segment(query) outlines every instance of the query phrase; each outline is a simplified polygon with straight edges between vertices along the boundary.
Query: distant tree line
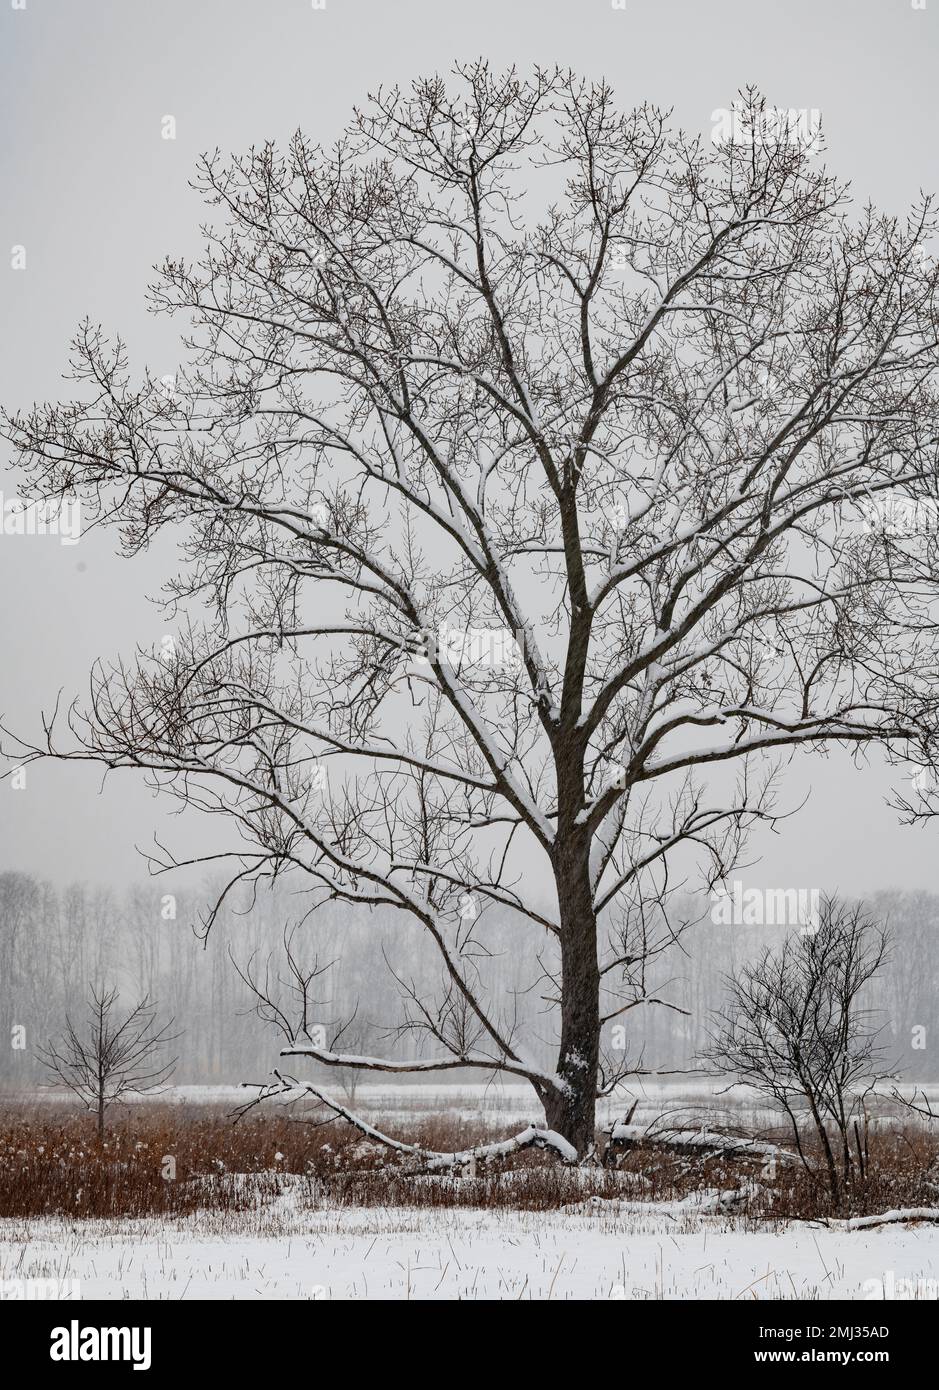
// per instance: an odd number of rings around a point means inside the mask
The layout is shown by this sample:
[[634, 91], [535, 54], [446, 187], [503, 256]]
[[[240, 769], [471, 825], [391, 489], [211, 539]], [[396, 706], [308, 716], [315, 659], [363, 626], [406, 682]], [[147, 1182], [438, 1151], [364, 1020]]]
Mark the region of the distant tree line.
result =
[[[49, 1082], [38, 1055], [84, 1007], [89, 987], [117, 990], [124, 1005], [145, 997], [156, 1001], [178, 1034], [175, 1084], [237, 1084], [244, 1080], [264, 1080], [277, 1061], [284, 1036], [257, 1014], [249, 981], [262, 982], [289, 1025], [316, 1031], [317, 1045], [344, 1052], [420, 1057], [425, 1032], [416, 1026], [423, 1009], [433, 1018], [447, 992], [437, 974], [403, 936], [390, 908], [331, 920], [324, 910], [305, 920], [305, 898], [283, 887], [228, 901], [203, 939], [198, 912], [209, 896], [204, 886], [175, 890], [160, 880], [121, 891], [82, 883], [60, 888], [30, 873], [0, 872], [0, 1089], [14, 1091]], [[605, 1048], [647, 1072], [696, 1067], [709, 1048], [715, 1012], [727, 1007], [727, 976], [783, 939], [789, 928], [714, 924], [708, 902], [689, 897], [674, 907], [691, 925], [674, 948], [661, 956], [646, 993], [662, 1002], [635, 1008], [605, 1028]], [[902, 1074], [914, 1080], [935, 1080], [939, 1016], [939, 894], [887, 890], [869, 896], [863, 904], [871, 919], [886, 926], [889, 938], [886, 960], [867, 988], [865, 1003], [882, 1024], [881, 1043]], [[494, 904], [476, 926], [479, 984], [489, 995], [514, 1000], [512, 1025], [526, 1038], [531, 1054], [550, 1064], [554, 1002], [549, 984], [534, 992], [520, 962], [517, 922], [511, 927]], [[309, 975], [300, 1017], [293, 965]], [[331, 1072], [332, 1084], [352, 1087], [353, 1077]]]

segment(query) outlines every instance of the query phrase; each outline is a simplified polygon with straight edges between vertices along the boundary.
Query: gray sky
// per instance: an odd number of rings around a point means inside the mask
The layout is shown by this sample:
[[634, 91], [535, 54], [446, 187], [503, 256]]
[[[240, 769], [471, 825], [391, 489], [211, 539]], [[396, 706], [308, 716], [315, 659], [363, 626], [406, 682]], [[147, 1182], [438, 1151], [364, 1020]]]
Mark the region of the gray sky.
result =
[[[755, 82], [774, 105], [822, 110], [832, 169], [853, 182], [856, 198], [901, 213], [922, 187], [939, 191], [938, 0], [916, 10], [910, 0], [631, 0], [619, 11], [606, 0], [478, 0], [461, 5], [430, 0], [326, 0], [325, 11], [299, 0], [0, 0], [0, 84], [5, 138], [0, 147], [0, 290], [1, 296], [0, 391], [7, 406], [67, 394], [60, 382], [70, 337], [83, 314], [124, 335], [137, 366], [147, 362], [158, 375], [174, 371], [176, 329], [143, 311], [150, 267], [167, 253], [196, 251], [202, 204], [187, 186], [197, 154], [207, 148], [238, 149], [300, 128], [328, 144], [369, 90], [482, 55], [499, 66], [563, 63], [613, 83], [624, 108], [645, 100], [672, 107], [686, 129], [709, 133], [715, 108], [729, 107], [739, 86]], [[168, 549], [129, 564], [112, 555], [113, 536], [89, 537], [69, 548], [53, 537], [0, 537], [0, 709], [15, 726], [32, 728], [59, 688], [80, 693], [93, 659], [159, 640], [166, 626], [147, 598], [173, 563]], [[859, 771], [839, 754], [806, 755], [793, 765], [783, 799], [794, 806], [811, 788], [812, 801], [779, 835], [760, 840], [762, 883], [802, 882], [847, 891], [890, 885], [939, 889], [939, 828], [901, 829], [884, 802], [892, 780], [879, 763]], [[0, 867], [120, 883], [143, 874], [133, 846], [182, 829], [129, 773], [114, 778], [102, 793], [100, 773], [77, 767], [31, 768], [24, 791], [0, 782]], [[15, 486], [0, 455], [0, 491], [11, 497]], [[26, 247], [26, 269], [11, 269], [13, 246]], [[166, 115], [176, 118], [176, 140], [160, 137]]]

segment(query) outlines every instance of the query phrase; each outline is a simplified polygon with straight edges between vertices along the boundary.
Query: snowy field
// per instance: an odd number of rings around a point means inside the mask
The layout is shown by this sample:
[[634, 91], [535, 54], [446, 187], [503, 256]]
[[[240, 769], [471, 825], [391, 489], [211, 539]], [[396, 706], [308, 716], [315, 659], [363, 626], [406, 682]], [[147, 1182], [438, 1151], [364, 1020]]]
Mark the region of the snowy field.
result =
[[4, 1281], [59, 1280], [79, 1298], [212, 1299], [632, 1299], [871, 1299], [893, 1294], [936, 1298], [939, 1237], [935, 1225], [849, 1231], [797, 1224], [776, 1232], [752, 1233], [735, 1226], [733, 1220], [675, 1209], [638, 1212], [628, 1204], [605, 1203], [551, 1213], [355, 1209], [300, 1211], [287, 1194], [259, 1217], [226, 1218], [223, 1230], [217, 1216], [160, 1226], [153, 1222], [0, 1222], [0, 1276]]
[[[251, 1212], [204, 1211], [186, 1217], [78, 1221], [46, 1218], [0, 1219], [0, 1297], [58, 1280], [62, 1295], [93, 1299], [690, 1299], [871, 1299], [895, 1297], [936, 1298], [939, 1287], [939, 1226], [923, 1223], [855, 1230], [804, 1222], [757, 1230], [742, 1216], [706, 1210], [708, 1195], [655, 1205], [593, 1199], [550, 1212], [424, 1208], [393, 1209], [332, 1205], [311, 1195], [309, 1186], [282, 1174], [279, 1195]], [[410, 1121], [430, 1115], [485, 1118], [502, 1133], [535, 1117], [526, 1087], [359, 1087], [350, 1107], [403, 1137]], [[636, 1088], [606, 1105], [601, 1118], [620, 1118], [635, 1096], [639, 1101], [634, 1123], [726, 1124], [770, 1132], [779, 1122], [752, 1093], [693, 1078]], [[245, 1099], [240, 1088], [180, 1088], [162, 1097], [182, 1104], [233, 1107]]]
[[[329, 1087], [339, 1100], [373, 1124], [399, 1131], [410, 1123], [433, 1116], [485, 1122], [492, 1128], [543, 1122], [543, 1115], [529, 1086], [495, 1080], [490, 1083], [410, 1084], [399, 1082], [361, 1084], [350, 1094], [336, 1083]], [[706, 1076], [687, 1076], [673, 1079], [636, 1081], [597, 1103], [598, 1126], [621, 1119], [636, 1101], [634, 1123], [648, 1125], [658, 1121], [677, 1128], [737, 1127], [754, 1132], [784, 1131], [783, 1118], [749, 1087]], [[232, 1110], [243, 1105], [251, 1093], [239, 1085], [176, 1085], [140, 1098], [138, 1104], [218, 1105]], [[9, 1099], [20, 1102], [69, 1101], [66, 1092], [48, 1087], [34, 1093], [10, 1093]], [[926, 1095], [939, 1113], [939, 1083], [901, 1085], [903, 1093]], [[889, 1099], [892, 1082], [882, 1088], [881, 1106], [885, 1114], [896, 1113], [896, 1107]]]

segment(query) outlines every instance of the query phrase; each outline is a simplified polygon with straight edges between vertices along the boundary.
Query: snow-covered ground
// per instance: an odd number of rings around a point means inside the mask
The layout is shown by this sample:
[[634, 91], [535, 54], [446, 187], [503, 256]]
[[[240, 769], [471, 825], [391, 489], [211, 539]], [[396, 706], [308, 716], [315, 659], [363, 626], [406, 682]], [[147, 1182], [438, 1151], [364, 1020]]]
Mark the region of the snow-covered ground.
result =
[[[852, 1230], [797, 1223], [758, 1231], [740, 1215], [706, 1213], [687, 1203], [651, 1205], [593, 1200], [553, 1212], [417, 1208], [401, 1209], [317, 1205], [304, 1182], [281, 1175], [282, 1196], [249, 1213], [204, 1212], [196, 1216], [162, 1220], [0, 1220], [0, 1297], [20, 1296], [55, 1279], [62, 1295], [89, 1298], [345, 1299], [349, 1298], [476, 1299], [873, 1299], [886, 1296], [936, 1298], [939, 1288], [939, 1226], [925, 1223]], [[485, 1119], [502, 1133], [537, 1117], [527, 1087], [419, 1086], [360, 1086], [350, 1108], [403, 1135], [409, 1122], [433, 1114]], [[601, 1119], [619, 1119], [637, 1097], [636, 1124], [729, 1124], [757, 1132], [779, 1122], [751, 1091], [727, 1089], [705, 1077], [639, 1085], [605, 1105]], [[237, 1087], [179, 1087], [163, 1098], [186, 1104], [234, 1106], [245, 1098]]]
[[212, 1299], [637, 1299], [866, 1299], [883, 1296], [884, 1283], [906, 1296], [936, 1297], [939, 1249], [937, 1227], [924, 1225], [851, 1232], [797, 1224], [775, 1232], [752, 1233], [727, 1217], [704, 1216], [676, 1209], [639, 1212], [626, 1205], [604, 1202], [554, 1213], [362, 1209], [300, 1210], [288, 1194], [259, 1216], [209, 1216], [175, 1223], [0, 1221], [0, 1277], [5, 1281], [60, 1280], [81, 1298]]
[[[506, 1084], [498, 1078], [488, 1083], [408, 1084], [397, 1080], [359, 1085], [350, 1096], [334, 1078], [326, 1077], [325, 1085], [348, 1107], [374, 1124], [396, 1125], [436, 1116], [486, 1122], [494, 1127], [539, 1123], [544, 1119], [530, 1087], [524, 1084]], [[634, 1123], [648, 1125], [658, 1120], [678, 1128], [738, 1127], [752, 1132], [784, 1126], [783, 1117], [749, 1086], [731, 1085], [729, 1079], [688, 1075], [664, 1080], [637, 1078], [597, 1104], [598, 1124], [620, 1120], [636, 1101]], [[239, 1085], [179, 1085], [137, 1097], [135, 1104], [217, 1105], [233, 1109], [244, 1104], [250, 1093]], [[46, 1086], [34, 1092], [9, 1093], [9, 1101], [34, 1103], [70, 1101], [68, 1093]], [[939, 1114], [939, 1083], [906, 1083], [898, 1087], [904, 1094], [926, 1096]], [[880, 1089], [882, 1109], [895, 1113], [897, 1108], [890, 1098], [894, 1083], [884, 1083]]]

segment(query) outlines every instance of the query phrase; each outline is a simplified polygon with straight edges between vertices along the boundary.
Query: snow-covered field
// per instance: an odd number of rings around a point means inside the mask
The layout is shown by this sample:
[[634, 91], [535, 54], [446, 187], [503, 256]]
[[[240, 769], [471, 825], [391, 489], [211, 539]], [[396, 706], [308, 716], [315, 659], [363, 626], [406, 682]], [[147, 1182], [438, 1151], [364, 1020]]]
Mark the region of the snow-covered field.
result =
[[[183, 1218], [122, 1220], [0, 1219], [0, 1296], [19, 1296], [55, 1279], [63, 1295], [94, 1299], [372, 1299], [873, 1299], [888, 1296], [935, 1298], [939, 1292], [939, 1226], [923, 1223], [854, 1230], [801, 1222], [758, 1231], [740, 1215], [700, 1210], [700, 1194], [689, 1202], [653, 1205], [595, 1199], [552, 1212], [425, 1208], [391, 1209], [318, 1204], [306, 1186], [283, 1174], [280, 1196], [249, 1213], [204, 1212]], [[527, 1088], [459, 1085], [429, 1088], [361, 1086], [350, 1107], [402, 1134], [411, 1120], [433, 1114], [487, 1119], [497, 1128], [535, 1118]], [[753, 1094], [693, 1078], [635, 1089], [637, 1123], [734, 1124], [754, 1130], [773, 1128], [774, 1118]], [[239, 1088], [176, 1088], [170, 1098], [182, 1104], [236, 1104], [245, 1098]], [[602, 1118], [620, 1118], [631, 1099], [623, 1096], [608, 1104]]]
[[924, 1225], [851, 1232], [798, 1224], [776, 1232], [752, 1233], [728, 1219], [675, 1210], [640, 1211], [609, 1202], [556, 1213], [352, 1209], [300, 1211], [287, 1195], [261, 1216], [205, 1219], [162, 1225], [152, 1222], [0, 1222], [0, 1276], [4, 1281], [61, 1280], [81, 1298], [212, 1299], [739, 1299], [865, 1299], [883, 1297], [884, 1282], [903, 1296], [936, 1297], [939, 1248], [937, 1227]]
[[[374, 1124], [400, 1124], [434, 1115], [488, 1122], [491, 1126], [540, 1122], [542, 1115], [529, 1085], [507, 1084], [497, 1078], [489, 1083], [407, 1084], [399, 1080], [359, 1085], [351, 1096], [335, 1083], [331, 1088], [339, 1100]], [[648, 1124], [661, 1119], [683, 1128], [737, 1126], [752, 1130], [780, 1127], [781, 1119], [752, 1088], [714, 1077], [688, 1075], [667, 1080], [637, 1079], [597, 1103], [598, 1124], [620, 1119], [636, 1100], [635, 1123]], [[251, 1093], [239, 1085], [177, 1085], [136, 1098], [135, 1104], [219, 1105], [233, 1109], [244, 1104]], [[8, 1092], [9, 1101], [31, 1103], [70, 1101], [68, 1093], [50, 1086], [33, 1092]], [[939, 1114], [939, 1083], [904, 1083], [897, 1088], [905, 1094], [928, 1097]], [[884, 1110], [896, 1111], [890, 1099], [894, 1083], [885, 1083], [879, 1088]]]

